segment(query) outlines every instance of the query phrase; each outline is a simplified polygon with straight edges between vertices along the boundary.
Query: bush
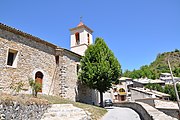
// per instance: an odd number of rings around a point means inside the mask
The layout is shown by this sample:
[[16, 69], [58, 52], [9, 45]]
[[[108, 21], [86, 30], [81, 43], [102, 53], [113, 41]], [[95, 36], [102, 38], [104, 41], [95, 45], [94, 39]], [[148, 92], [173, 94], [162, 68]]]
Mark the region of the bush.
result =
[[34, 81], [36, 80], [30, 79], [29, 78], [29, 83], [32, 89], [32, 95], [35, 97], [37, 97], [38, 92], [41, 90], [42, 85], [36, 82]]
[[20, 81], [16, 83], [11, 83], [10, 88], [11, 89], [12, 89], [14, 93], [15, 91], [15, 95], [19, 94], [20, 91], [23, 90], [24, 85], [26, 85], [21, 81]]

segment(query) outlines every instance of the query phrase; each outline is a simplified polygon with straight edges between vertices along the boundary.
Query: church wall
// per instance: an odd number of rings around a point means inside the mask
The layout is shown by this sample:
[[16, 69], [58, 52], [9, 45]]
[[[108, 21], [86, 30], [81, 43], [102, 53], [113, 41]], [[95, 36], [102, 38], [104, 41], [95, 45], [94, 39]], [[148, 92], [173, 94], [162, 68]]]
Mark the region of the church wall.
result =
[[88, 46], [84, 44], [85, 45], [81, 45], [74, 47], [72, 47], [71, 50], [72, 51], [81, 55], [84, 55], [85, 54], [85, 50], [86, 50]]
[[[79, 64], [80, 58], [81, 56], [76, 54], [71, 51], [58, 47], [52, 44], [30, 35], [4, 25], [0, 24], [0, 92], [5, 92], [12, 93], [12, 89], [9, 88], [16, 83], [21, 81], [25, 84], [23, 88], [24, 89], [23, 93], [27, 93], [28, 95], [31, 91], [29, 84], [29, 78], [35, 79], [35, 75], [39, 70], [43, 75], [42, 90], [42, 94], [56, 95], [76, 101], [76, 100], [92, 104], [97, 104], [97, 92], [88, 88], [83, 85], [81, 89], [78, 85], [77, 64]], [[15, 55], [13, 65], [7, 65], [8, 55], [11, 51]], [[81, 32], [85, 33], [83, 37], [87, 37], [87, 33], [82, 30]], [[83, 45], [83, 50], [87, 49], [87, 45]], [[59, 62], [57, 65], [57, 57]], [[90, 39], [93, 37], [90, 35]]]
[[[56, 65], [55, 58], [54, 53], [55, 55], [55, 49], [52, 47], [47, 45], [22, 36], [5, 30], [0, 29], [0, 91], [7, 92], [11, 93], [10, 92], [13, 90], [10, 90], [11, 83], [16, 83], [20, 81], [24, 82], [25, 84], [24, 89], [27, 90], [26, 93], [30, 93], [28, 81], [28, 78], [32, 78], [35, 79], [35, 73], [38, 71], [42, 72], [44, 76], [43, 75], [43, 79], [42, 94], [46, 93], [46, 95], [49, 91], [49, 89]], [[7, 65], [7, 61], [8, 53], [9, 49], [14, 50], [17, 52], [16, 58], [17, 64], [14, 66], [9, 66]]]
[[61, 78], [59, 79], [61, 79], [60, 86], [60, 93], [59, 93], [61, 97], [67, 98], [72, 100], [75, 101], [77, 96], [77, 82], [78, 78], [77, 73], [77, 66], [79, 59], [78, 57], [74, 57], [69, 54], [65, 52], [64, 52], [61, 62], [61, 69], [60, 74]]

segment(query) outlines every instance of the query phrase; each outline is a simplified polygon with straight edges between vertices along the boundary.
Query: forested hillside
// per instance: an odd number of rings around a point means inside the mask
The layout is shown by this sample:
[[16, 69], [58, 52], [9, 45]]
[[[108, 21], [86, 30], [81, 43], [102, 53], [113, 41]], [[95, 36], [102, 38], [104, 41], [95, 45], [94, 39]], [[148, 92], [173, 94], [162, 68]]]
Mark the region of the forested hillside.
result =
[[161, 54], [159, 53], [157, 56], [156, 60], [149, 65], [147, 65], [141, 66], [139, 70], [134, 70], [132, 71], [126, 70], [123, 75], [124, 77], [137, 78], [144, 78], [146, 77], [150, 79], [155, 79], [159, 78], [160, 74], [161, 73], [168, 72], [169, 74], [168, 60], [168, 58], [171, 64], [172, 69], [174, 76], [179, 77], [180, 77], [180, 50], [176, 49], [175, 51], [169, 52], [165, 52]]

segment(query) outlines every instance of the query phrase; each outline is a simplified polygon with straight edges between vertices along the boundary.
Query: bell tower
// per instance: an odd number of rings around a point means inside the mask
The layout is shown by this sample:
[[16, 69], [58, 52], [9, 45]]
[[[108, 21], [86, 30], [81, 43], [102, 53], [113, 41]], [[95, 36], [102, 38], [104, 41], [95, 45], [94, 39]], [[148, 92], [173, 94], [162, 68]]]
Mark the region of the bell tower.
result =
[[71, 38], [70, 36], [71, 42], [71, 51], [83, 56], [85, 52], [85, 51], [88, 47], [89, 45], [93, 43], [93, 40], [92, 35], [93, 31], [88, 27], [85, 25], [84, 24], [81, 20], [80, 22], [77, 26], [77, 27], [70, 29]]

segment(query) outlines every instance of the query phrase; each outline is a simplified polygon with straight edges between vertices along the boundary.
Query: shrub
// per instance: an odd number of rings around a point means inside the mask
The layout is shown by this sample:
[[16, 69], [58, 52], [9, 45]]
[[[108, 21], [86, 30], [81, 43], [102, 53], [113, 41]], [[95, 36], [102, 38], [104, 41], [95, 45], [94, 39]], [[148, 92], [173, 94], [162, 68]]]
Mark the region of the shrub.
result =
[[15, 90], [15, 95], [19, 94], [20, 91], [24, 89], [23, 88], [25, 84], [21, 81], [20, 81], [16, 83], [11, 83], [10, 88], [11, 89], [13, 89], [13, 93]]
[[39, 83], [35, 82], [35, 80], [31, 79], [29, 79], [29, 83], [32, 89], [32, 93], [33, 97], [37, 97], [37, 95], [39, 91], [40, 89], [41, 91], [41, 86], [43, 86]]

